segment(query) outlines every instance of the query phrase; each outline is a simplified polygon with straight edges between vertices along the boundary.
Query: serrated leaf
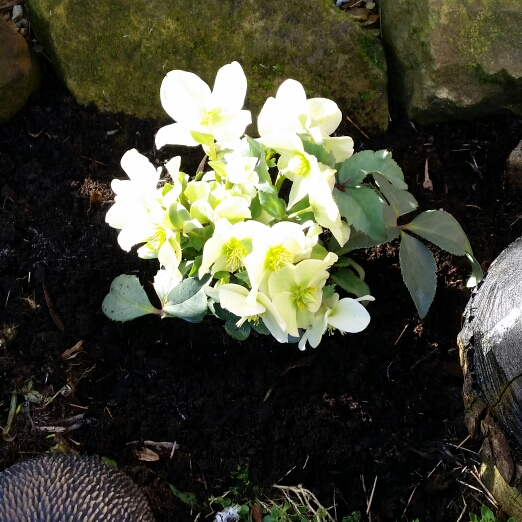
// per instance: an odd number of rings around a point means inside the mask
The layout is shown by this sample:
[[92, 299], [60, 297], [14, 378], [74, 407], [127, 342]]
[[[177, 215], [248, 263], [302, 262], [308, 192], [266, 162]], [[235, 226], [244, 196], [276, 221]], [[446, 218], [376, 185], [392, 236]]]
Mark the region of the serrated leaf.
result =
[[381, 192], [386, 199], [393, 210], [396, 217], [398, 217], [408, 213], [418, 208], [418, 203], [412, 194], [406, 190], [400, 190], [398, 189], [382, 175], [378, 173], [372, 173], [373, 176], [378, 185]]
[[401, 231], [401, 242], [399, 254], [401, 271], [403, 278], [418, 311], [420, 318], [425, 317], [434, 298], [436, 289], [436, 264], [433, 256], [431, 252], [425, 245], [415, 238]]
[[371, 294], [370, 290], [367, 284], [355, 274], [352, 270], [348, 269], [342, 269], [344, 270], [339, 270], [331, 274], [332, 279], [336, 283], [342, 288], [349, 293], [360, 297]]
[[124, 322], [149, 314], [160, 314], [161, 312], [152, 306], [145, 292], [136, 276], [123, 274], [115, 278], [111, 285], [109, 294], [105, 298], [102, 304], [102, 310], [112, 320]]
[[466, 254], [466, 245], [469, 244], [466, 236], [458, 221], [450, 214], [441, 210], [430, 210], [422, 213], [408, 224], [403, 226], [402, 228], [410, 231], [426, 239], [442, 249], [447, 251], [452, 254], [461, 256]]
[[348, 188], [343, 192], [334, 187], [333, 196], [338, 206], [341, 216], [345, 218], [349, 225], [371, 237], [371, 238], [380, 242], [384, 242], [387, 238], [383, 214], [383, 204], [379, 197], [373, 188], [369, 187], [359, 187], [357, 188]]
[[360, 184], [368, 174], [375, 173], [380, 173], [394, 185], [397, 189], [406, 190], [407, 186], [404, 180], [404, 176], [401, 169], [393, 159], [391, 153], [386, 150], [376, 151], [376, 152], [368, 150], [356, 153], [342, 163], [338, 171], [337, 177], [338, 183], [347, 187], [354, 187]]
[[201, 290], [190, 298], [179, 304], [171, 304], [169, 303], [163, 307], [163, 317], [176, 317], [184, 320], [188, 322], [197, 323], [202, 321], [207, 312], [207, 297], [203, 290]]
[[170, 292], [168, 296], [168, 305], [175, 305], [183, 303], [197, 294], [202, 287], [207, 284], [211, 277], [211, 274], [207, 274], [201, 279], [194, 277], [190, 277], [185, 279]]
[[301, 136], [301, 141], [302, 141], [305, 152], [312, 155], [316, 157], [318, 161], [334, 169], [335, 163], [335, 157], [333, 153], [326, 151], [323, 145], [311, 142], [305, 138], [304, 140]]

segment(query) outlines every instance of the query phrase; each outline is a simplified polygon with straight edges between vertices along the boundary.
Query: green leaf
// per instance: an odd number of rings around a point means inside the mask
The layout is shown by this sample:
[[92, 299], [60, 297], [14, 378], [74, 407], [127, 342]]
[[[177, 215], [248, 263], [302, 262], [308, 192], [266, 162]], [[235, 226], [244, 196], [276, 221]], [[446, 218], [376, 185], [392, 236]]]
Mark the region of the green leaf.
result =
[[205, 145], [209, 147], [213, 146], [214, 142], [214, 136], [210, 134], [202, 133], [196, 131], [192, 131], [190, 132], [194, 140], [198, 143], [202, 145]]
[[145, 292], [136, 276], [123, 274], [115, 278], [111, 285], [109, 294], [105, 298], [102, 304], [102, 310], [112, 320], [125, 322], [147, 314], [161, 314], [159, 310], [152, 306]]
[[466, 254], [466, 245], [469, 244], [466, 236], [458, 221], [450, 214], [441, 210], [431, 210], [422, 213], [408, 224], [403, 226], [403, 229], [411, 231], [452, 254], [462, 256]]
[[360, 279], [363, 280], [365, 279], [365, 272], [363, 268], [351, 258], [347, 258], [340, 257], [338, 261], [334, 265], [335, 268], [353, 267], [353, 268], [357, 273]]
[[466, 256], [470, 262], [472, 271], [471, 275], [466, 283], [467, 288], [471, 288], [476, 287], [482, 280], [484, 276], [480, 264], [474, 256], [471, 250], [471, 247], [469, 247], [469, 251], [466, 252]]
[[333, 153], [326, 151], [323, 145], [310, 142], [306, 137], [300, 136], [302, 141], [305, 152], [312, 155], [316, 157], [318, 161], [332, 168], [336, 167], [335, 166], [335, 157]]
[[178, 203], [176, 202], [171, 205], [169, 209], [169, 219], [173, 226], [177, 229], [182, 230], [186, 222], [192, 219], [189, 212], [183, 207], [178, 210]]
[[401, 231], [401, 242], [399, 255], [400, 261], [400, 265], [403, 278], [418, 311], [420, 318], [425, 317], [434, 298], [436, 289], [436, 266], [434, 258], [430, 250], [422, 242], [407, 234]]
[[355, 274], [352, 270], [348, 269], [343, 269], [335, 272], [331, 274], [332, 279], [342, 288], [349, 293], [354, 295], [360, 297], [371, 294], [370, 290], [367, 284]]
[[266, 184], [262, 184], [259, 188], [258, 192], [259, 198], [261, 205], [266, 211], [269, 214], [275, 218], [280, 219], [284, 217], [286, 213], [286, 204], [284, 200], [278, 197], [277, 193], [274, 187]]
[[185, 279], [170, 292], [168, 296], [168, 301], [167, 303], [169, 306], [183, 303], [191, 298], [198, 293], [201, 288], [211, 279], [211, 274], [207, 274], [201, 279], [194, 277], [190, 277]]
[[418, 203], [412, 194], [406, 190], [400, 190], [398, 189], [382, 175], [378, 173], [373, 173], [373, 176], [378, 185], [381, 192], [386, 199], [393, 210], [397, 218], [414, 210], [418, 207]]
[[209, 161], [208, 164], [217, 175], [218, 176], [222, 178], [226, 178], [227, 175], [226, 170], [225, 164], [221, 161]]
[[338, 170], [337, 177], [338, 183], [346, 187], [354, 187], [360, 184], [368, 174], [377, 172], [381, 174], [393, 184], [397, 189], [406, 190], [407, 186], [404, 180], [404, 176], [401, 169], [398, 165], [392, 158], [391, 152], [384, 150], [375, 152], [369, 150], [356, 153], [342, 163], [341, 167]]
[[115, 468], [119, 468], [118, 467], [116, 460], [110, 458], [105, 456], [102, 456], [101, 459], [102, 461], [111, 466]]
[[229, 336], [239, 341], [244, 341], [249, 337], [251, 329], [250, 324], [247, 322], [243, 323], [239, 328], [235, 323], [239, 320], [239, 316], [234, 319], [229, 319], [226, 321], [224, 326], [225, 330]]
[[194, 509], [199, 509], [199, 507], [196, 496], [193, 492], [184, 493], [179, 490], [173, 485], [169, 483], [169, 486], [173, 494], [184, 503], [188, 505]]
[[176, 317], [184, 320], [188, 322], [197, 323], [202, 321], [207, 312], [207, 297], [204, 291], [201, 290], [194, 295], [180, 304], [173, 304], [167, 303], [163, 308], [163, 313], [162, 317]]
[[341, 216], [345, 218], [349, 224], [357, 230], [362, 232], [381, 243], [385, 241], [387, 237], [383, 215], [383, 203], [373, 188], [369, 187], [359, 187], [357, 188], [349, 188], [342, 192], [335, 187], [333, 191], [334, 198], [339, 208]]
[[258, 333], [264, 335], [270, 335], [270, 332], [264, 323], [262, 319], [257, 323], [253, 323], [255, 322], [250, 323], [251, 328]]

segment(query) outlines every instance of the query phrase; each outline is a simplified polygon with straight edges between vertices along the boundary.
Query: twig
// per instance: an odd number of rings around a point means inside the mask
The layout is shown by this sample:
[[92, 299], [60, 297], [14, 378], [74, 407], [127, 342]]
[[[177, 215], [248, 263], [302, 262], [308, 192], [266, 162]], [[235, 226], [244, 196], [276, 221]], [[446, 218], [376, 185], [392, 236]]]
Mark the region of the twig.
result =
[[464, 506], [461, 512], [459, 517], [456, 522], [460, 522], [465, 513], [466, 509], [467, 509], [467, 505], [465, 501], [464, 496], [462, 497], [464, 504]]
[[377, 475], [376, 475], [372, 489], [368, 503], [367, 508], [366, 514], [368, 515], [370, 511], [376, 485], [378, 477]]
[[405, 508], [402, 514], [402, 517], [403, 519], [409, 506], [414, 495], [416, 490], [418, 487], [420, 483], [419, 483], [417, 484], [416, 484], [412, 492], [409, 497]]
[[55, 310], [51, 299], [45, 284], [42, 284], [44, 293], [45, 300], [49, 310], [52, 319], [55, 324], [63, 334], [65, 329], [61, 320], [57, 314]]
[[348, 121], [357, 128], [362, 135], [367, 139], [369, 139], [368, 135], [365, 134], [364, 131], [361, 130], [359, 126], [352, 121], [348, 116], [345, 116]]
[[197, 169], [196, 173], [203, 172], [203, 170], [205, 167], [207, 159], [207, 155], [205, 155], [202, 159]]
[[86, 159], [92, 161], [99, 164], [103, 166], [106, 166], [106, 164], [93, 158], [87, 157], [83, 155], [80, 156], [84, 159]]
[[394, 346], [397, 345], [397, 344], [402, 337], [409, 325], [411, 321], [409, 321], [404, 327], [403, 329], [394, 343]]
[[488, 499], [492, 504], [493, 506], [497, 508], [498, 504], [495, 499], [491, 493], [482, 481], [476, 469], [476, 467], [474, 467], [474, 469], [469, 471], [471, 474], [477, 481], [482, 487], [484, 491], [483, 492]]

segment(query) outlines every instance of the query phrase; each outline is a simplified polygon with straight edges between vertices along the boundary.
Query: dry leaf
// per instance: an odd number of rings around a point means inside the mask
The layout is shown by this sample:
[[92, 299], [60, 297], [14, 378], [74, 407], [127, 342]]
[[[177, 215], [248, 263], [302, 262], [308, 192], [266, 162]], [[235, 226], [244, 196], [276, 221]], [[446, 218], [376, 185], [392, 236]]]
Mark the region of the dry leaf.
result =
[[153, 451], [147, 448], [144, 448], [140, 450], [133, 450], [133, 454], [140, 460], [150, 462], [158, 461], [159, 459], [159, 455]]

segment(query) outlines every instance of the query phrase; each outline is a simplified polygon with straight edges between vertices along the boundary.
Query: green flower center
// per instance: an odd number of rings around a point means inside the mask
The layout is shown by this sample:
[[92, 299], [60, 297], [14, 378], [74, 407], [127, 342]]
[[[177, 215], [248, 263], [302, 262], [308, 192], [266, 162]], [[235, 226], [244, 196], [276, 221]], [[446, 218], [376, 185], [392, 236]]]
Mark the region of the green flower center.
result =
[[313, 287], [304, 288], [298, 287], [296, 291], [295, 291], [293, 295], [295, 302], [296, 306], [302, 311], [309, 308], [311, 304], [316, 304], [315, 291], [316, 289]]
[[305, 156], [301, 154], [297, 154], [289, 160], [287, 170], [301, 177], [306, 177], [310, 172], [311, 168], [309, 160]]
[[201, 125], [207, 127], [212, 128], [212, 126], [217, 124], [220, 122], [221, 118], [220, 113], [220, 109], [218, 108], [214, 108], [209, 111], [205, 111], [205, 113], [201, 121]]
[[286, 249], [280, 245], [269, 247], [265, 260], [265, 268], [274, 271], [284, 266], [292, 263], [293, 257], [291, 253]]
[[156, 227], [153, 233], [147, 242], [147, 246], [153, 251], [158, 252], [160, 248], [166, 240], [166, 232], [164, 228]]
[[246, 248], [241, 241], [235, 238], [231, 238], [229, 242], [226, 244], [225, 248], [227, 259], [227, 268], [230, 272], [234, 272], [243, 266], [243, 262], [244, 258], [248, 253]]

